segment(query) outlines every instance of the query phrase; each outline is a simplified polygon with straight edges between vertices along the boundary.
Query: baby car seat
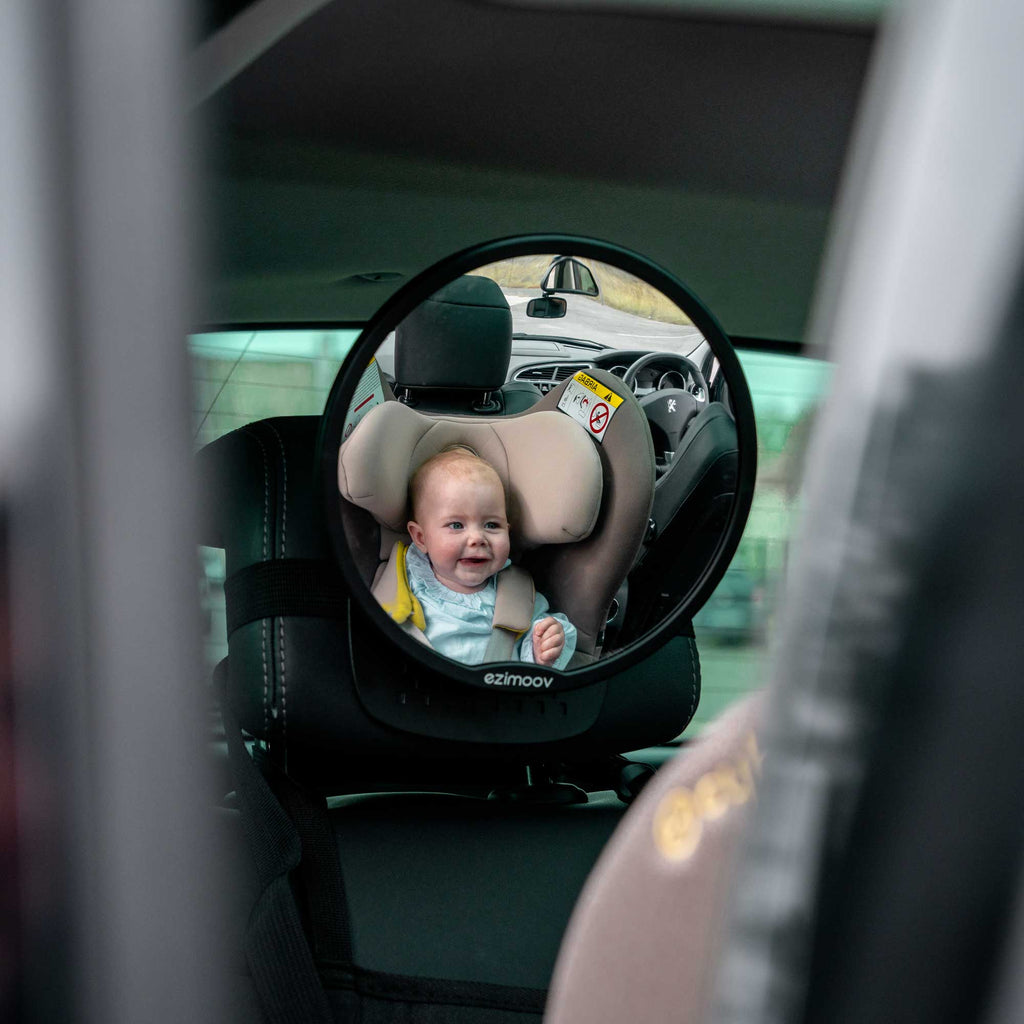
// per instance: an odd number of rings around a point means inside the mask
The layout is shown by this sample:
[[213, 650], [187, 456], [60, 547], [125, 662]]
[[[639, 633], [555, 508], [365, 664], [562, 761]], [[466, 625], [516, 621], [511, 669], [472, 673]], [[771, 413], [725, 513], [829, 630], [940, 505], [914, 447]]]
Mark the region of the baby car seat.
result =
[[[396, 401], [384, 402], [368, 413], [338, 451], [338, 485], [346, 534], [368, 587], [374, 584], [397, 539], [410, 543], [404, 524], [412, 517], [406, 502], [409, 477], [426, 460], [451, 444], [467, 444], [495, 468], [507, 492], [514, 562], [525, 566], [553, 609], [565, 613], [578, 630], [577, 649], [570, 667], [585, 665], [600, 655], [604, 628], [611, 603], [642, 547], [649, 519], [654, 485], [654, 457], [646, 420], [635, 398], [610, 374], [594, 368], [590, 377], [623, 398], [597, 442], [584, 427], [558, 409], [558, 402], [568, 383], [519, 415], [510, 417], [460, 417], [420, 413]], [[370, 513], [361, 518], [353, 508]]]

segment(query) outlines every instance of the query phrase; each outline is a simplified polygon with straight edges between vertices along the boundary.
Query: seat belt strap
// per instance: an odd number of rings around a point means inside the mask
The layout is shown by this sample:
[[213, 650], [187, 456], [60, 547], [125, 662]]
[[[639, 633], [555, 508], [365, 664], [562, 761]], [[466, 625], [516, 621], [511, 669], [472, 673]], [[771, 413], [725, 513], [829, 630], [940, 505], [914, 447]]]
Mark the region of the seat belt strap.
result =
[[336, 839], [328, 812], [326, 800], [298, 785], [280, 771], [275, 770], [270, 780], [273, 791], [295, 825], [302, 845], [302, 859], [297, 870], [300, 891], [304, 898], [303, 907], [316, 963], [330, 962], [335, 968], [351, 965], [353, 958], [347, 899]]
[[535, 590], [532, 575], [520, 566], [510, 565], [497, 575], [495, 604], [493, 616], [493, 626], [521, 634], [526, 632], [532, 623], [535, 600]]
[[514, 649], [521, 635], [499, 627], [493, 627], [485, 651], [483, 662], [509, 661], [513, 660]]
[[302, 844], [297, 830], [244, 746], [239, 724], [232, 711], [222, 684], [220, 702], [237, 797], [249, 849], [254, 861], [261, 890], [251, 913], [242, 945], [267, 1024], [336, 1024], [304, 932], [291, 886], [290, 874], [302, 861]]
[[532, 576], [519, 566], [508, 566], [497, 575], [495, 604], [492, 622], [492, 631], [484, 656], [484, 662], [513, 660], [515, 644], [531, 626], [535, 601], [535, 590]]

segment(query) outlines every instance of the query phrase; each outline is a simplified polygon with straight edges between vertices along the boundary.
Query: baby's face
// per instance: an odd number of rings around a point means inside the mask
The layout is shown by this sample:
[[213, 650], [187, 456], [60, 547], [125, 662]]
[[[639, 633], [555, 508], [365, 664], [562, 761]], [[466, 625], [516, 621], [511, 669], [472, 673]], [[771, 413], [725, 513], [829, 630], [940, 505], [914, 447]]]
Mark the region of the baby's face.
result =
[[419, 549], [429, 556], [436, 578], [452, 590], [462, 593], [472, 593], [481, 590], [492, 575], [502, 569], [508, 557], [510, 544], [503, 489], [495, 474], [474, 474], [468, 478], [439, 471], [431, 474], [418, 501], [417, 520], [408, 523], [410, 536]]

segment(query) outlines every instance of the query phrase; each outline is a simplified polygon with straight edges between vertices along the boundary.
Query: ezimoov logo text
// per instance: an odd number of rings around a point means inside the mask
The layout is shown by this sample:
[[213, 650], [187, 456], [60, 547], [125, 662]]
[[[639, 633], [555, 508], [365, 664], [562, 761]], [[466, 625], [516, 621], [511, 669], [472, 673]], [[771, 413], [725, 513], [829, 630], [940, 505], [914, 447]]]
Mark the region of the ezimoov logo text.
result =
[[483, 680], [486, 685], [505, 687], [536, 688], [550, 688], [552, 681], [552, 677], [523, 675], [515, 673], [503, 672], [493, 673], [489, 672], [484, 675]]

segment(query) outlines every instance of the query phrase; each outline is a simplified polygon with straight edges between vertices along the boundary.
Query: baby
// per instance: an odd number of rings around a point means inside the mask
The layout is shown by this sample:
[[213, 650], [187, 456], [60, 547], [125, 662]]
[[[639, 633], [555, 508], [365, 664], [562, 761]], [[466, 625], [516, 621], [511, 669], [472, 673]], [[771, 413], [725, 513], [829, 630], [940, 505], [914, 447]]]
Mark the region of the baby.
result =
[[[440, 653], [469, 665], [483, 662], [492, 629], [497, 574], [509, 564], [510, 542], [504, 488], [494, 468], [466, 447], [451, 447], [432, 457], [415, 472], [409, 485], [413, 519], [406, 525], [414, 545], [405, 556], [409, 589], [421, 604], [426, 625], [425, 634], [432, 647]], [[576, 629], [563, 614], [548, 614], [548, 602], [541, 594], [535, 594], [532, 625], [515, 647], [514, 659], [562, 669], [567, 665], [575, 649]]]

